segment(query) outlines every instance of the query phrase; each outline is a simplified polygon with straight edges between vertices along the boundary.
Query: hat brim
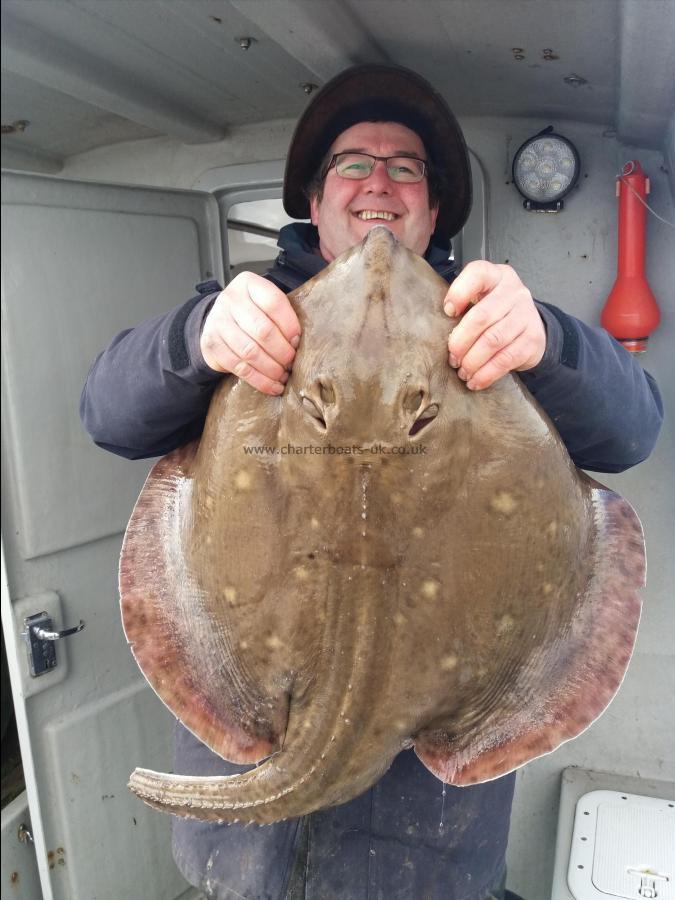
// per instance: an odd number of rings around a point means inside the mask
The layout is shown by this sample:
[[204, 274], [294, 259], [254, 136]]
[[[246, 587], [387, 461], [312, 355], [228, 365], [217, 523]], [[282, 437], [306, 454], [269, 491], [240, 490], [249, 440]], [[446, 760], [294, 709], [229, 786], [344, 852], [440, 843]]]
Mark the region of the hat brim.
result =
[[360, 121], [398, 121], [412, 128], [423, 141], [429, 157], [429, 163], [441, 177], [441, 193], [435, 235], [445, 243], [464, 226], [470, 212], [472, 200], [472, 182], [468, 151], [460, 126], [442, 96], [423, 78], [413, 71], [398, 66], [371, 64], [350, 68], [337, 75], [322, 88], [311, 101], [299, 120], [292, 138], [286, 162], [283, 196], [284, 207], [289, 216], [299, 219], [310, 218], [310, 208], [306, 188], [336, 137], [350, 126]]

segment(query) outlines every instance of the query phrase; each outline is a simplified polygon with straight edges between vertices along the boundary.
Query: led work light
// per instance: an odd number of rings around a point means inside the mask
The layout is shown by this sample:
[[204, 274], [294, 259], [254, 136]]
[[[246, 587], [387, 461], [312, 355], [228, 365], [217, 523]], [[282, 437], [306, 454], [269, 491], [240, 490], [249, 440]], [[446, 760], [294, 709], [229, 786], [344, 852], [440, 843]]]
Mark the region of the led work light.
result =
[[513, 160], [512, 175], [514, 183], [521, 195], [525, 198], [523, 204], [526, 209], [534, 211], [557, 212], [563, 208], [563, 199], [574, 187], [579, 177], [580, 163], [578, 152], [572, 143], [564, 137], [553, 132], [553, 126], [548, 128], [524, 142], [518, 150]]

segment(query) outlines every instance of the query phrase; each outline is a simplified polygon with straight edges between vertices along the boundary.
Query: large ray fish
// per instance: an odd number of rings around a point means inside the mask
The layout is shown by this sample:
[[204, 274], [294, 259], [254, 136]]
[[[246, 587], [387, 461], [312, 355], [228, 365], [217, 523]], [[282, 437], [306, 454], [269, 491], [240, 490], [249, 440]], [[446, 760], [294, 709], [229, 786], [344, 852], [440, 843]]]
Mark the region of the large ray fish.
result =
[[445, 783], [465, 785], [496, 778], [576, 737], [605, 709], [623, 678], [635, 639], [645, 570], [641, 525], [629, 504], [576, 469], [550, 421], [513, 375], [482, 392], [470, 392], [447, 363], [448, 319], [441, 308], [447, 285], [420, 257], [403, 248], [386, 228], [381, 227], [290, 296], [304, 333], [286, 390], [281, 397], [265, 396], [233, 378], [225, 378], [213, 397], [202, 439], [165, 456], [153, 469], [134, 510], [124, 541], [120, 578], [124, 628], [141, 670], [168, 708], [213, 751], [236, 763], [264, 762], [245, 774], [217, 779], [134, 771], [130, 786], [146, 803], [170, 813], [212, 820], [272, 822], [347, 801], [372, 786], [402, 749], [412, 746], [423, 763]]

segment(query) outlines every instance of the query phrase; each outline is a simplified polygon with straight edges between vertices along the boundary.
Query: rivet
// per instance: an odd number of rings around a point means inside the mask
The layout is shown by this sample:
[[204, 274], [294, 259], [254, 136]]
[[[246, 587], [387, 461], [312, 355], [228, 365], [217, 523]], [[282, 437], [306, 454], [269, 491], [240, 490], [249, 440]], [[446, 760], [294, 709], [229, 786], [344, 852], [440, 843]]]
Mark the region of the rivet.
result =
[[236, 37], [235, 40], [239, 45], [242, 50], [248, 50], [255, 41], [255, 38], [248, 36], [242, 36], [240, 37]]
[[300, 86], [305, 94], [309, 95], [319, 87], [315, 83], [301, 83]]

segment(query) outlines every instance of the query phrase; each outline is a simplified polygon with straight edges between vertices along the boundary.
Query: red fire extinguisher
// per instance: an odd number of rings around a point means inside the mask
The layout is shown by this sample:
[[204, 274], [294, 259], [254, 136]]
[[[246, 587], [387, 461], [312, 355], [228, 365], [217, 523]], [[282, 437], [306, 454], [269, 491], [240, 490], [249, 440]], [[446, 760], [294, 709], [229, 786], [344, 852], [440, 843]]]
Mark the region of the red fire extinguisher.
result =
[[647, 281], [645, 271], [646, 196], [649, 192], [649, 181], [637, 159], [626, 163], [617, 179], [617, 195], [619, 199], [618, 251], [617, 277], [601, 314], [601, 325], [629, 350], [636, 353], [645, 352], [649, 336], [657, 327], [660, 321], [660, 314], [656, 301]]

